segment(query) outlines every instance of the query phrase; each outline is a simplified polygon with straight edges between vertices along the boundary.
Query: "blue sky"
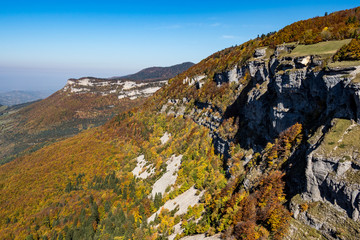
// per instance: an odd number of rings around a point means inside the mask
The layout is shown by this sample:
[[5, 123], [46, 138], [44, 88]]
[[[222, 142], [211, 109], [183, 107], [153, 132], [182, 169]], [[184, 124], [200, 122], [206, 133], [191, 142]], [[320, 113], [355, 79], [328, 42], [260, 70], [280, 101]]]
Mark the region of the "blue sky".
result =
[[105, 77], [120, 76], [136, 72], [144, 68], [154, 66], [168, 66], [188, 61], [197, 62], [217, 51], [246, 41], [260, 34], [278, 30], [292, 22], [336, 11], [358, 6], [357, 1], [304, 1], [219, 1], [191, 1], [187, 0], [177, 1], [75, 1], [35, 1], [0, 0], [0, 91], [19, 90], [57, 90], [64, 86], [68, 78], [87, 76]]

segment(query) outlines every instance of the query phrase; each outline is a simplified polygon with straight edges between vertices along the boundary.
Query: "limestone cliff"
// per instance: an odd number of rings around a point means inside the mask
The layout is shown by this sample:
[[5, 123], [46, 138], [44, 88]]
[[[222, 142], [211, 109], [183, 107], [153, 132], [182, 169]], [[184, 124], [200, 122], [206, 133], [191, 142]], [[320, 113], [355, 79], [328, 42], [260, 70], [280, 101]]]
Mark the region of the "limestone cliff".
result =
[[[168, 101], [162, 108], [163, 112], [191, 117], [194, 121], [209, 128], [212, 132], [215, 150], [224, 155], [224, 165], [230, 174], [231, 166], [226, 161], [231, 155], [228, 151], [230, 144], [237, 143], [247, 151], [243, 159], [244, 167], [249, 162], [254, 152], [262, 152], [267, 142], [272, 142], [280, 133], [296, 123], [302, 123], [304, 131], [304, 138], [300, 146], [290, 156], [283, 168], [286, 173], [287, 194], [294, 221], [291, 229], [292, 237], [308, 239], [309, 235], [299, 233], [308, 227], [324, 237], [332, 239], [345, 239], [360, 237], [358, 230], [360, 205], [360, 172], [359, 144], [360, 136], [360, 84], [358, 80], [360, 69], [360, 62], [330, 63], [329, 56], [321, 54], [294, 54], [295, 45], [279, 45], [272, 51], [266, 48], [256, 49], [252, 58], [242, 65], [237, 65], [230, 70], [218, 73], [211, 77], [205, 75], [187, 76], [183, 79], [183, 84], [193, 86], [197, 89], [205, 88], [208, 81], [215, 82], [218, 88], [225, 84], [235, 85], [234, 101], [224, 109], [220, 109], [214, 102], [194, 102], [187, 98]], [[246, 176], [242, 186], [250, 188], [257, 175], [261, 175], [263, 171], [257, 172], [251, 171]], [[236, 131], [231, 137], [221, 132], [221, 128], [230, 118]], [[347, 230], [342, 232], [341, 225], [345, 225]], [[342, 219], [334, 223], [334, 217]], [[194, 103], [194, 108], [188, 107]], [[247, 76], [248, 82], [243, 81]], [[304, 204], [308, 207], [305, 211]]]
[[92, 93], [99, 94], [103, 96], [112, 95], [116, 95], [120, 99], [124, 98], [128, 98], [132, 100], [141, 97], [148, 97], [154, 93], [167, 83], [167, 80], [159, 81], [153, 81], [139, 82], [140, 81], [123, 80], [105, 79], [99, 78], [85, 77], [78, 79], [69, 79], [63, 90], [65, 92], [70, 91], [68, 92], [77, 94], [86, 93]]

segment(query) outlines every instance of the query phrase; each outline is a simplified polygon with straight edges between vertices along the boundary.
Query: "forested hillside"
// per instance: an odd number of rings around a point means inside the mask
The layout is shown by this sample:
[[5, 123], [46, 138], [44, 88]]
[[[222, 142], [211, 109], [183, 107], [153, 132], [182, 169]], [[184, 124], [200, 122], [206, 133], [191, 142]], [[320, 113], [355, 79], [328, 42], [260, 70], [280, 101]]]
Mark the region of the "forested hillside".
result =
[[116, 96], [106, 96], [100, 97], [94, 94], [74, 95], [69, 95], [59, 92], [57, 92], [45, 100], [33, 103], [27, 106], [16, 108], [10, 108], [4, 111], [0, 117], [1, 125], [0, 146], [1, 150], [0, 155], [0, 164], [10, 161], [25, 150], [29, 152], [35, 151], [45, 145], [53, 142], [60, 138], [74, 135], [85, 129], [100, 125], [107, 121], [117, 113], [128, 109], [140, 103], [142, 103], [143, 99], [130, 100], [126, 99], [119, 100]]

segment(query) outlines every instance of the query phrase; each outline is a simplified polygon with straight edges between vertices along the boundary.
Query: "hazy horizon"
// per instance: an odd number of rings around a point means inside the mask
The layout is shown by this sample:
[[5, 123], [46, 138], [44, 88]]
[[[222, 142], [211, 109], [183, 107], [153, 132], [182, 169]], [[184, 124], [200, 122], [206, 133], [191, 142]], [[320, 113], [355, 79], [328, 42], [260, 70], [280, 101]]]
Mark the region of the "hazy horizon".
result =
[[0, 47], [0, 74], [1, 92], [16, 90], [57, 90], [63, 87], [68, 79], [86, 76], [103, 77], [122, 76], [134, 73], [144, 68], [155, 66], [169, 66], [190, 61], [196, 63], [215, 52], [234, 45], [238, 45], [263, 33], [277, 31], [287, 25], [300, 20], [322, 15], [335, 11], [356, 7], [359, 4], [355, 1], [303, 1], [294, 3], [282, 1], [275, 2], [259, 1], [255, 5], [248, 2], [230, 1], [222, 3], [215, 1], [171, 1], [139, 1], [135, 3], [128, 1], [79, 1], [75, 3], [71, 1], [12, 1], [2, 4], [0, 11], [0, 29], [2, 37]]

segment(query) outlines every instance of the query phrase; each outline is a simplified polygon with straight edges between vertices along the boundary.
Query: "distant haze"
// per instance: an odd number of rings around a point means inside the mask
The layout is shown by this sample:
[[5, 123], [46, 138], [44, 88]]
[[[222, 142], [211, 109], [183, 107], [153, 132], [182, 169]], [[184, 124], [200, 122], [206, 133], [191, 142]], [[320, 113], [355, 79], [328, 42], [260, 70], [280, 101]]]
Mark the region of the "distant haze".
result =
[[8, 68], [0, 67], [0, 92], [7, 92], [15, 90], [32, 91], [51, 91], [55, 92], [65, 86], [67, 79], [72, 78], [78, 78], [86, 76], [107, 77], [117, 76], [121, 76], [133, 73], [141, 69], [137, 69], [131, 72], [125, 72], [117, 71], [113, 69], [80, 69], [74, 69], [70, 68], [68, 69], [58, 68], [60, 69], [52, 68], [26, 68], [16, 67]]
[[0, 105], [4, 105], [9, 106], [20, 104], [46, 98], [47, 97], [53, 93], [52, 91], [9, 91], [11, 92], [0, 93]]

